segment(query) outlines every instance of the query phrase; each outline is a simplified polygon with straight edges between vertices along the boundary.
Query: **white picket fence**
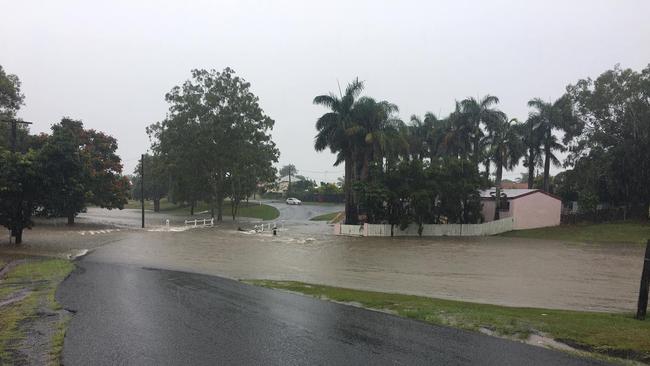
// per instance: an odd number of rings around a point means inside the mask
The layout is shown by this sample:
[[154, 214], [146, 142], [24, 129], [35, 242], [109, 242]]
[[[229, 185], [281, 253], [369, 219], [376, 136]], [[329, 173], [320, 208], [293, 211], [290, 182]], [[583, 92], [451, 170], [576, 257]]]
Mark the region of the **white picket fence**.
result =
[[185, 220], [185, 225], [191, 225], [195, 227], [201, 226], [204, 227], [213, 227], [214, 225], [214, 218], [207, 219], [205, 218], [203, 219]]
[[283, 221], [268, 223], [262, 223], [258, 225], [254, 225], [254, 229], [257, 233], [258, 232], [270, 231], [274, 229], [279, 230], [284, 230], [284, 220], [281, 220]]
[[[421, 236], [483, 236], [494, 235], [513, 230], [514, 226], [514, 219], [512, 217], [480, 224], [423, 224]], [[352, 225], [336, 224], [334, 227], [334, 234], [338, 235], [357, 236], [391, 236], [391, 224], [366, 224], [361, 225]], [[418, 229], [418, 225], [412, 224], [402, 231], [398, 225], [392, 225], [392, 231], [393, 236], [419, 236]]]

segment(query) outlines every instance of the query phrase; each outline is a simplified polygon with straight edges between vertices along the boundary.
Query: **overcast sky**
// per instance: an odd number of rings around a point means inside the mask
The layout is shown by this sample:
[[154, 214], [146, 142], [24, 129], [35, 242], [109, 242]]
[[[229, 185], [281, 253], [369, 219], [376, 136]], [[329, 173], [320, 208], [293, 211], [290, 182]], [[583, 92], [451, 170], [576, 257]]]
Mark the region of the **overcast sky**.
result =
[[[402, 119], [429, 111], [444, 116], [451, 111], [454, 101], [468, 96], [497, 95], [501, 100], [500, 108], [510, 116], [525, 119], [528, 112], [526, 102], [534, 96], [553, 101], [562, 94], [567, 84], [589, 76], [595, 77], [617, 63], [638, 70], [650, 63], [650, 1], [519, 1], [243, 1], [19, 1], [2, 1], [0, 29], [0, 63], [7, 72], [19, 75], [27, 103], [18, 115], [35, 123], [33, 132], [46, 131], [64, 115], [83, 120], [87, 127], [105, 131], [117, 137], [126, 172], [131, 173], [139, 157], [150, 146], [144, 127], [163, 118], [168, 108], [163, 97], [166, 92], [189, 77], [191, 68], [232, 68], [251, 83], [264, 111], [276, 121], [272, 136], [281, 151], [280, 164], [294, 163], [300, 172], [317, 180], [333, 181], [342, 174], [342, 167], [332, 167], [334, 155], [313, 151], [314, 123], [325, 110], [312, 104], [313, 96], [337, 90], [337, 79], [343, 86], [357, 76], [366, 82], [366, 94], [398, 104]], [[514, 179], [522, 169], [505, 175]]]

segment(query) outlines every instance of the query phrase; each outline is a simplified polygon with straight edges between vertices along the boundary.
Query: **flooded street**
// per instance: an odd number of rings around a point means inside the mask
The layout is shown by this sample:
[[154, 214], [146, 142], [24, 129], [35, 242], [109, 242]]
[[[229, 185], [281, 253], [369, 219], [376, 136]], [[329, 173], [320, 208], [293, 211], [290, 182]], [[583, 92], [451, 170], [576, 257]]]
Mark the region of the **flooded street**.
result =
[[[308, 222], [298, 210], [308, 211], [308, 215], [332, 209], [320, 207], [316, 208], [283, 207], [281, 219], [285, 218], [285, 230], [275, 237], [268, 233], [238, 232], [237, 227], [252, 228], [253, 222], [224, 223], [212, 228], [194, 228], [183, 231], [169, 231], [161, 227], [151, 227], [147, 231], [126, 228], [90, 235], [70, 232], [50, 241], [61, 240], [65, 237], [76, 246], [95, 248], [85, 260], [98, 262], [119, 263], [216, 275], [239, 279], [293, 280], [360, 289], [422, 295], [431, 297], [506, 305], [602, 311], [631, 311], [635, 308], [643, 251], [642, 246], [629, 244], [580, 244], [541, 240], [495, 237], [471, 238], [374, 238], [339, 237], [330, 234], [332, 227], [322, 222]], [[98, 213], [90, 213], [84, 220], [97, 219]]]

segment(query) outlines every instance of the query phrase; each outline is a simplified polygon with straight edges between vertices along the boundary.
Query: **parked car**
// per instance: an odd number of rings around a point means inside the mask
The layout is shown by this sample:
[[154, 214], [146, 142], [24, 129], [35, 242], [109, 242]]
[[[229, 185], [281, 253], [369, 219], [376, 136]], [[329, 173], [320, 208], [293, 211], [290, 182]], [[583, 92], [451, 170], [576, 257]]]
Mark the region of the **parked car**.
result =
[[286, 203], [289, 205], [301, 205], [302, 203], [299, 199], [295, 198], [287, 198]]

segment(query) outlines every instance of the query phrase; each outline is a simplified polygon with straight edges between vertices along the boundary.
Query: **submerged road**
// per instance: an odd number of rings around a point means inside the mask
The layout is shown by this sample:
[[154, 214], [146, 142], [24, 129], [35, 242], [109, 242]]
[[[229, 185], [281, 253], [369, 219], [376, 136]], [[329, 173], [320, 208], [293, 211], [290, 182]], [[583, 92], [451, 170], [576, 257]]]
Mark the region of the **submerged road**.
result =
[[87, 258], [77, 263], [78, 267], [57, 291], [57, 299], [64, 307], [75, 312], [66, 335], [63, 353], [63, 365], [251, 365], [255, 364], [274, 365], [354, 365], [369, 364], [415, 365], [419, 364], [470, 365], [589, 365], [603, 364], [596, 361], [583, 359], [567, 354], [475, 333], [437, 326], [381, 313], [319, 300], [303, 296], [261, 288], [218, 277], [180, 272], [141, 268], [136, 266], [95, 262]]

